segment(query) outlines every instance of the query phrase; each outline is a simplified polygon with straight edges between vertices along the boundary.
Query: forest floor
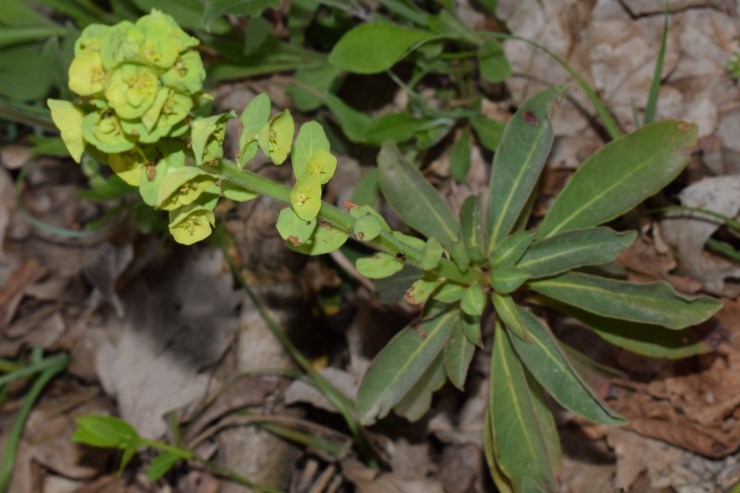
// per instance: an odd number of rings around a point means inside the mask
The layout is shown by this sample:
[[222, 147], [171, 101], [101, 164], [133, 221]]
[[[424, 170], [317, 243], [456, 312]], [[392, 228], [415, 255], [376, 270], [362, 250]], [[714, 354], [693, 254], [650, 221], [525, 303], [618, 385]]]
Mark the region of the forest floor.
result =
[[[0, 358], [16, 359], [32, 348], [70, 356], [69, 364], [34, 403], [18, 447], [10, 492], [77, 493], [149, 492], [228, 493], [246, 489], [198, 464], [180, 465], [156, 484], [147, 483], [142, 467], [154, 454], [144, 451], [118, 476], [116, 451], [83, 447], [69, 442], [76, 416], [114, 413], [132, 424], [142, 436], [186, 444], [202, 456], [253, 480], [289, 492], [432, 493], [494, 492], [482, 454], [482, 425], [487, 397], [486, 382], [492, 327], [484, 329], [489, 348], [477, 354], [464, 393], [448, 385], [436, 394], [430, 414], [415, 424], [394, 417], [368, 430], [368, 438], [382, 465], [380, 472], [367, 466], [334, 407], [299, 375], [294, 361], [271, 332], [264, 316], [234, 281], [228, 260], [233, 260], [271, 317], [325, 376], [351, 396], [374, 354], [417, 313], [402, 301], [385, 305], [374, 298], [371, 282], [348, 276], [342, 255], [308, 259], [286, 250], [273, 225], [280, 207], [262, 198], [229, 210], [226, 225], [235, 240], [232, 248], [223, 250], [207, 245], [184, 248], [155, 235], [142, 236], [124, 222], [75, 238], [37, 223], [78, 231], [104, 213], [104, 205], [79, 198], [87, 179], [71, 160], [34, 155], [25, 141], [0, 146]], [[736, 219], [740, 211], [740, 88], [725, 69], [731, 52], [738, 49], [740, 4], [723, 0], [679, 0], [669, 2], [671, 13], [657, 118], [679, 118], [699, 124], [700, 141], [687, 170], [656, 198], [619, 220], [618, 229], [636, 229], [640, 235], [615, 267], [632, 281], [666, 280], [683, 294], [707, 293], [721, 298], [726, 306], [700, 332], [712, 349], [705, 354], [675, 361], [642, 357], [606, 344], [568, 318], [552, 316], [551, 325], [564, 340], [610, 368], [588, 378], [631, 423], [619, 429], [593, 425], [562, 409], [555, 410], [565, 458], [560, 478], [561, 492], [700, 493], [728, 492], [740, 479], [740, 263], [706, 248], [710, 236], [737, 246], [737, 232], [703, 215], [650, 213], [669, 203], [704, 208]], [[662, 0], [552, 0], [516, 2], [499, 0], [499, 15], [512, 33], [536, 41], [563, 57], [596, 88], [623, 129], [633, 129], [633, 105], [644, 105], [651, 83], [664, 18]], [[549, 57], [523, 43], [505, 43], [514, 71], [502, 99], [484, 103], [483, 111], [492, 118], [506, 119], [525, 99], [548, 85], [570, 83], [568, 97], [554, 114], [555, 143], [534, 210], [539, 216], [578, 165], [604, 143], [585, 97], [566, 72]], [[487, 189], [491, 156], [474, 148], [467, 185], [450, 179], [448, 154], [441, 154], [424, 172], [456, 209], [468, 194]], [[292, 76], [280, 75], [225, 84], [213, 89], [218, 107], [239, 111], [258, 92], [267, 91], [279, 109], [292, 105], [284, 90]], [[365, 151], [340, 156], [337, 175], [326, 196], [341, 203], [361, 176], [375, 164]], [[13, 382], [0, 406], [0, 440], [7, 444], [13, 420], [29, 391], [28, 382]], [[486, 18], [462, 6], [461, 14], [471, 25], [486, 26]], [[20, 167], [29, 171], [20, 183]]]

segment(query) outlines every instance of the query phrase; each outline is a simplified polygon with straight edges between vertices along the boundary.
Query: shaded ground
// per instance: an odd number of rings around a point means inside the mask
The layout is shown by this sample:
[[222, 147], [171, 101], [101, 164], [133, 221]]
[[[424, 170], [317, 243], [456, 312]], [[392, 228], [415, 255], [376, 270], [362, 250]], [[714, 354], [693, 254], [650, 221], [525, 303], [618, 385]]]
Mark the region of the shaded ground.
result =
[[[74, 416], [113, 412], [133, 424], [144, 437], [182, 440], [200, 454], [255, 480], [294, 492], [494, 492], [482, 461], [481, 424], [485, 408], [488, 353], [479, 351], [464, 394], [449, 386], [439, 392], [429, 416], [414, 425], [393, 417], [370, 431], [372, 445], [385, 467], [379, 474], [366, 466], [333, 408], [314, 388], [294, 376], [294, 365], [252, 303], [234, 283], [222, 251], [206, 247], [177, 248], [159, 238], [137, 236], [129, 223], [115, 225], [79, 239], [30, 224], [27, 215], [73, 231], [102, 215], [102, 206], [77, 198], [76, 192], [85, 187], [85, 177], [70, 161], [30, 156], [25, 142], [6, 142], [0, 151], [0, 357], [15, 358], [34, 347], [71, 354], [68, 371], [52, 383], [31, 412], [18, 452], [11, 492], [142, 492], [146, 491], [223, 492], [245, 491], [243, 486], [218, 478], [199, 465], [180, 466], [158, 484], [148, 484], [139, 466], [151, 457], [144, 454], [119, 477], [115, 477], [116, 454], [70, 444]], [[649, 214], [645, 212], [672, 203], [703, 208], [737, 218], [740, 211], [740, 90], [725, 68], [740, 33], [736, 2], [670, 1], [672, 14], [657, 116], [698, 122], [701, 141], [688, 170], [643, 209], [618, 220], [617, 229], [638, 229], [640, 237], [615, 267], [633, 281], [666, 280], [684, 294], [706, 292], [723, 298], [726, 307], [701, 332], [714, 349], [707, 354], [678, 361], [651, 360], [614, 348], [590, 336], [570, 319], [554, 318], [549, 322], [565, 340], [616, 370], [611, 374], [594, 374], [590, 380], [632, 424], [619, 430], [592, 425], [560, 409], [557, 414], [565, 456], [562, 492], [721, 492], [740, 482], [740, 281], [740, 264], [704, 248], [711, 236], [737, 245], [737, 237], [719, 222], [694, 215]], [[228, 213], [227, 226], [237, 242], [229, 252], [276, 322], [327, 377], [351, 395], [374, 353], [415, 313], [405, 304], [382, 305], [373, 298], [368, 280], [357, 282], [345, 270], [346, 258], [306, 259], [286, 250], [273, 226], [279, 208], [261, 198]], [[499, 1], [499, 15], [513, 33], [541, 43], [563, 57], [598, 90], [624, 130], [633, 128], [632, 107], [644, 110], [663, 22], [663, 1]], [[541, 212], [579, 163], [605, 142], [602, 129], [595, 125], [584, 95], [571, 83], [568, 99], [555, 113], [556, 142], [534, 211]], [[505, 44], [516, 75], [506, 82], [509, 98], [485, 103], [483, 111], [493, 118], [507, 118], [510, 109], [547, 85], [572, 82], [567, 73], [550, 58], [523, 43]], [[486, 188], [490, 157], [475, 149], [466, 187], [450, 180], [447, 154], [430, 163], [426, 173], [456, 208], [470, 192]], [[284, 93], [289, 75], [224, 85], [214, 90], [219, 106], [240, 111], [257, 92], [268, 91], [278, 107], [291, 105]], [[372, 164], [372, 157], [359, 152], [342, 157], [328, 196], [341, 202]], [[0, 430], [4, 440], [27, 387], [16, 383], [0, 409]], [[321, 440], [300, 445], [277, 436], [275, 426]], [[21, 164], [31, 162], [18, 208], [14, 188]], [[461, 14], [471, 25], [485, 26], [488, 21], [462, 1]], [[171, 416], [177, 416], [181, 436], [173, 437]]]

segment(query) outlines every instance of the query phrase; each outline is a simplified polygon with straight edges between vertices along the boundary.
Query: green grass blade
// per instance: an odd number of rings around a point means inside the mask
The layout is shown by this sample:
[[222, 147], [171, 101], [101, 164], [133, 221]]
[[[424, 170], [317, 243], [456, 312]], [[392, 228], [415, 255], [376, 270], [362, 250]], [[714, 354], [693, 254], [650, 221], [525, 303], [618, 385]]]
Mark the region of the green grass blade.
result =
[[659, 51], [651, 84], [645, 112], [643, 119], [643, 125], [652, 123], [655, 117], [658, 101], [666, 48], [668, 29], [668, 13], [666, 10], [664, 17], [664, 22]]
[[612, 139], [618, 138], [622, 133], [617, 124], [604, 103], [593, 88], [589, 85], [587, 81], [582, 77], [562, 58], [550, 50], [546, 47], [531, 40], [517, 36], [503, 33], [478, 33], [488, 36], [504, 39], [509, 39], [524, 42], [538, 49], [549, 56], [565, 70], [573, 78], [589, 100], [606, 131]]
[[309, 360], [304, 356], [300, 352], [287, 337], [266, 310], [262, 303], [243, 277], [227, 248], [227, 238], [217, 238], [220, 242], [226, 259], [237, 282], [254, 305], [260, 315], [272, 333], [283, 346], [286, 351], [307, 374], [312, 382], [339, 411], [359, 449], [371, 466], [376, 466], [373, 452], [356, 417], [354, 403], [328, 380], [316, 370]]
[[26, 421], [36, 400], [49, 382], [59, 373], [65, 369], [69, 360], [66, 354], [54, 356], [40, 362], [45, 364], [43, 369], [38, 377], [34, 382], [24, 398], [21, 408], [19, 409], [7, 434], [5, 449], [3, 452], [2, 463], [0, 463], [0, 491], [5, 493], [12, 477], [16, 454], [17, 450]]

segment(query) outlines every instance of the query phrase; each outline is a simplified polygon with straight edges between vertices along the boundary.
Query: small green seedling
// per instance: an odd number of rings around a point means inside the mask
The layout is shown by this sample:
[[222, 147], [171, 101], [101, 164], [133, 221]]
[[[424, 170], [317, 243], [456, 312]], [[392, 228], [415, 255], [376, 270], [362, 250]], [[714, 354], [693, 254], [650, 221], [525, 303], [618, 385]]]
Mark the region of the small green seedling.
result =
[[[379, 189], [406, 225], [422, 237], [392, 230], [374, 208], [347, 203], [347, 213], [321, 200], [322, 189], [337, 168], [322, 126], [313, 121], [303, 125], [293, 143], [294, 123], [287, 110], [270, 117], [270, 100], [265, 94], [255, 98], [240, 116], [239, 153], [234, 162], [223, 157], [224, 127], [233, 114], [205, 115], [209, 97], [201, 92], [203, 70], [194, 47], [196, 43], [167, 16], [156, 11], [133, 24], [124, 22], [112, 27], [90, 26], [82, 33], [70, 71], [70, 88], [81, 97], [74, 103], [49, 100], [52, 115], [73, 158], [79, 161], [84, 151], [110, 164], [114, 173], [139, 190], [145, 203], [169, 212], [170, 230], [176, 241], [188, 245], [211, 235], [218, 199], [247, 200], [261, 194], [289, 204], [280, 214], [277, 229], [288, 247], [312, 256], [340, 248], [351, 237], [370, 245], [379, 252], [355, 262], [359, 273], [374, 279], [398, 275], [405, 266], [414, 266], [417, 277], [408, 281], [407, 301], [423, 306], [420, 319], [399, 332], [378, 355], [360, 385], [355, 409], [361, 422], [370, 426], [392, 411], [411, 420], [420, 418], [430, 406], [432, 394], [448, 380], [462, 389], [476, 348], [483, 346], [480, 326], [491, 305], [496, 318], [490, 372], [490, 401], [485, 421], [486, 456], [492, 477], [502, 492], [555, 491], [561, 456], [554, 419], [545, 399], [545, 391], [564, 407], [597, 423], [618, 426], [626, 422], [586, 384], [576, 368], [584, 359], [575, 360], [538, 315], [540, 305], [553, 306], [578, 319], [605, 340], [641, 354], [671, 358], [708, 351], [708, 343], [694, 337], [689, 327], [709, 319], [722, 305], [713, 298], [680, 296], [666, 283], [635, 284], [598, 275], [598, 266], [611, 262], [634, 241], [635, 232], [617, 232], [603, 225], [634, 207], [672, 181], [685, 167], [697, 138], [697, 127], [681, 121], [654, 122], [611, 142], [589, 158], [571, 178], [536, 228], [528, 229], [533, 194], [554, 140], [550, 117], [565, 88], [556, 87], [541, 92], [521, 106], [505, 128], [493, 160], [488, 204], [473, 196], [465, 201], [458, 218], [420, 172], [393, 146], [383, 146], [378, 157]], [[296, 180], [292, 189], [242, 168], [260, 151], [278, 165], [290, 158]], [[130, 453], [138, 443], [129, 429], [120, 428], [114, 445]], [[393, 32], [409, 45], [426, 40], [424, 32]], [[388, 60], [367, 59], [367, 72], [383, 69]], [[496, 56], [497, 46], [485, 46], [486, 56]], [[336, 49], [331, 58], [340, 64], [343, 52]]]

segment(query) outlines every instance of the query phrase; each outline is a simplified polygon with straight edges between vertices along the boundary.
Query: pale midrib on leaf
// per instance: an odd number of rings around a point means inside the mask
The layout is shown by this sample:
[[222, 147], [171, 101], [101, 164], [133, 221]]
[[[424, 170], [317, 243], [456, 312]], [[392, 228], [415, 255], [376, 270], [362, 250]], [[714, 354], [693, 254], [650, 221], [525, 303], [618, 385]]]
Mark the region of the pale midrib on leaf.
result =
[[[562, 250], [546, 256], [532, 259], [527, 262], [521, 262], [515, 266], [522, 269], [530, 268], [539, 264], [550, 261], [559, 257], [564, 257], [575, 254], [581, 251], [596, 248], [594, 243], [589, 245], [583, 245], [574, 247], [567, 250]], [[605, 242], [600, 242], [597, 246]]]
[[[593, 398], [593, 394], [590, 388], [576, 376], [575, 372], [572, 368], [565, 366], [565, 364], [551, 352], [547, 346], [537, 337], [533, 335], [532, 339], [535, 344], [541, 348], [553, 364], [569, 377], [568, 379], [576, 383], [581, 387]], [[609, 412], [605, 409], [597, 399], [594, 399], [599, 406], [607, 415], [611, 416]], [[542, 328], [544, 333], [547, 329]], [[533, 333], [529, 329], [528, 332]]]
[[[531, 435], [528, 431], [527, 427], [523, 425], [524, 421], [523, 408], [527, 403], [520, 403], [516, 393], [513, 389], [513, 382], [512, 373], [505, 354], [504, 344], [500, 341], [498, 345], [504, 373], [511, 389], [512, 402], [515, 408], [515, 412], [518, 417], [519, 428], [523, 431], [523, 435], [528, 438], [525, 440], [530, 453], [530, 457], [535, 458], [537, 455]], [[526, 375], [524, 375], [524, 368], [519, 368], [522, 373], [523, 380], [526, 385]], [[508, 337], [502, 330], [499, 334], [503, 337]], [[534, 410], [530, 408], [531, 416], [536, 416]], [[540, 425], [539, 420], [535, 419], [538, 429]], [[549, 456], [547, 460], [551, 470], [553, 468], [549, 463]], [[517, 358], [513, 353], [510, 357]], [[527, 393], [530, 390], [526, 389]]]
[[384, 398], [388, 396], [388, 390], [394, 388], [400, 377], [406, 374], [408, 368], [415, 359], [427, 346], [449, 317], [452, 316], [452, 312], [448, 312], [439, 316], [439, 322], [430, 328], [422, 342], [413, 353], [412, 352], [401, 367], [397, 369], [394, 376], [386, 386], [382, 394]]
[[[477, 224], [473, 224], [470, 233], [468, 237], [468, 241], [471, 250], [475, 250], [477, 248], [481, 246], [481, 245], [477, 240], [478, 235], [476, 235], [476, 230]], [[480, 217], [476, 214], [474, 216], [476, 220], [475, 222], [477, 223], [480, 221]]]
[[[524, 165], [520, 167], [519, 173], [511, 188], [509, 193], [504, 202], [502, 208], [499, 212], [497, 220], [494, 224], [494, 228], [489, 235], [489, 250], [492, 250], [495, 245], [498, 234], [501, 227], [515, 195], [522, 180], [522, 177], [525, 176], [534, 154], [538, 147], [536, 145], [531, 147], [524, 162]], [[549, 121], [548, 123], [542, 125], [537, 133], [535, 141], [538, 141], [549, 125]]]
[[[629, 181], [631, 176], [639, 171], [655, 157], [663, 153], [667, 149], [661, 148], [654, 153], [649, 155], [645, 160], [637, 166], [633, 167], [632, 171], [622, 175], [621, 179], [617, 180], [610, 185], [607, 186], [599, 195], [595, 195], [593, 198], [586, 202], [576, 209], [544, 237], [549, 238], [556, 234], [561, 230], [575, 217], [579, 215], [585, 210], [589, 208], [594, 202], [601, 200], [615, 188], [622, 185], [624, 182]], [[651, 194], [646, 194], [645, 198]], [[600, 222], [605, 222], [607, 219]]]
[[[536, 284], [555, 287], [564, 287], [576, 290], [582, 290], [593, 291], [606, 294], [610, 296], [616, 296], [625, 299], [632, 298], [632, 297], [657, 301], [673, 301], [673, 299], [666, 299], [662, 297], [631, 293], [620, 293], [609, 290], [605, 288], [595, 286], [570, 283], [562, 281], [555, 281], [550, 280], [546, 281], [541, 281]], [[650, 286], [650, 284], [637, 284], [633, 285], [629, 283], [625, 283], [625, 286]], [[683, 301], [680, 297], [675, 299]]]

